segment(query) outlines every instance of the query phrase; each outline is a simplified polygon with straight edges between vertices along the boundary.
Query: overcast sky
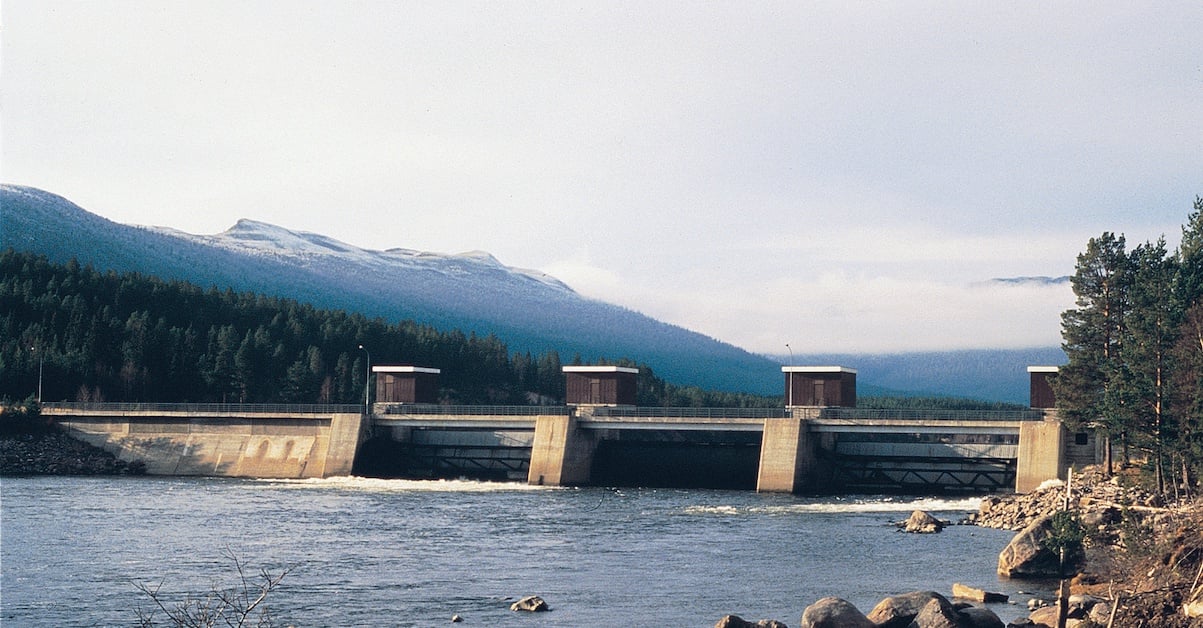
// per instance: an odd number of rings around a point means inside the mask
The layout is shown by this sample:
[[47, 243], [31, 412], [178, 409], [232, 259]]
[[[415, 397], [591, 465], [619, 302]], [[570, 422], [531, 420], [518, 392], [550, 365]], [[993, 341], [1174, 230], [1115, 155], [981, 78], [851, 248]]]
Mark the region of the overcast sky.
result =
[[880, 352], [1057, 345], [1060, 341], [1059, 313], [1073, 303], [1068, 287], [986, 287], [989, 278], [1069, 274], [1087, 239], [1105, 231], [1124, 232], [1132, 245], [1164, 235], [1173, 247], [1203, 183], [1203, 7], [1197, 0], [1179, 3], [1043, 2], [639, 2], [107, 1], [2, 0], [1, 5], [0, 180], [47, 189], [115, 222], [169, 226], [199, 235], [224, 231], [242, 217], [324, 234], [361, 247], [490, 252], [507, 265], [545, 270], [582, 292], [759, 352]]

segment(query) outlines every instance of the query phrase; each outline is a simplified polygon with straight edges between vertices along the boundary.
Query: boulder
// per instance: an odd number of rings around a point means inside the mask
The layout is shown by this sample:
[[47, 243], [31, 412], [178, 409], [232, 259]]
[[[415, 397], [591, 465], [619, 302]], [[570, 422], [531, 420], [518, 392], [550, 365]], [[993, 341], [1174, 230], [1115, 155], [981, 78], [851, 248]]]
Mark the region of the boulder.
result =
[[909, 628], [964, 628], [961, 617], [957, 611], [946, 598], [931, 598], [921, 609], [909, 625]]
[[919, 510], [915, 510], [903, 524], [903, 531], [911, 533], [936, 533], [942, 531], [944, 524], [938, 519], [929, 513]]
[[1009, 596], [1005, 594], [988, 592], [982, 589], [974, 588], [958, 583], [954, 583], [952, 590], [953, 597], [985, 603], [1004, 603], [1009, 600]]
[[1110, 620], [1112, 607], [1110, 602], [1101, 601], [1091, 607], [1088, 615], [1088, 619], [1095, 624], [1101, 626], [1106, 626]]
[[[999, 555], [997, 572], [1001, 575], [1013, 578], [1056, 578], [1061, 576], [1059, 556], [1044, 546], [1045, 539], [1050, 536], [1052, 527], [1052, 516], [1043, 516], [1034, 521], [1015, 536]], [[1082, 555], [1068, 557], [1068, 569], [1080, 563]]]
[[[1056, 604], [1050, 606], [1044, 607], [1032, 613], [1029, 617], [1036, 625], [1041, 625], [1053, 628], [1057, 627], [1059, 611]], [[1086, 620], [1079, 618], [1067, 618], [1066, 628], [1074, 628], [1083, 624]]]
[[880, 628], [907, 628], [923, 608], [933, 599], [943, 600], [943, 604], [950, 604], [947, 598], [933, 591], [917, 591], [897, 596], [889, 597], [878, 603], [866, 617]]
[[962, 617], [965, 628], [1004, 628], [1004, 622], [992, 611], [988, 609], [980, 607], [969, 607], [959, 611], [960, 616]]
[[542, 612], [550, 610], [546, 602], [538, 596], [525, 596], [512, 604], [510, 608], [513, 611]]
[[1089, 595], [1075, 594], [1068, 597], [1068, 616], [1072, 618], [1084, 618], [1088, 616], [1092, 608], [1100, 602], [1099, 599]]
[[806, 608], [801, 617], [801, 628], [876, 628], [875, 624], [871, 621], [850, 602], [836, 597], [825, 597]]
[[787, 628], [786, 625], [776, 620], [771, 620], [763, 619], [754, 623], [743, 619], [736, 615], [726, 615], [715, 624], [715, 628]]

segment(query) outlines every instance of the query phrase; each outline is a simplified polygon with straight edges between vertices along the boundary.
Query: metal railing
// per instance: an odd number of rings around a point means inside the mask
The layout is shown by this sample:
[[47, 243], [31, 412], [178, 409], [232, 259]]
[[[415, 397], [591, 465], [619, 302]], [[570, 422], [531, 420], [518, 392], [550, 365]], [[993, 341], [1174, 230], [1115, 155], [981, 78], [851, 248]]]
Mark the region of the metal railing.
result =
[[64, 411], [129, 413], [136, 412], [148, 412], [214, 414], [315, 414], [362, 413], [365, 406], [350, 404], [301, 404], [251, 403], [124, 403], [98, 402], [48, 402], [41, 405], [44, 410]]
[[373, 410], [378, 414], [435, 415], [468, 416], [482, 415], [507, 416], [568, 415], [572, 409], [566, 406], [527, 406], [505, 405], [457, 405], [376, 403]]
[[599, 407], [594, 409], [593, 415], [599, 417], [648, 417], [681, 418], [783, 418], [788, 416], [786, 408], [709, 408], [687, 407]]
[[795, 409], [795, 416], [804, 416], [809, 418], [828, 419], [898, 420], [1024, 421], [1033, 421], [1044, 420], [1043, 410], [1035, 409], [1002, 410], [912, 409], [831, 408]]
[[[792, 416], [802, 418], [857, 420], [1037, 421], [1044, 419], [1044, 412], [1038, 409], [998, 410], [910, 409], [841, 408], [834, 407], [785, 409], [781, 408], [726, 408], [601, 406], [593, 409], [592, 415], [599, 417], [654, 417], [677, 418], [783, 418]], [[137, 412], [169, 412], [207, 414], [312, 414], [362, 413], [365, 406], [353, 404], [211, 403], [123, 403], [101, 402], [48, 402], [41, 405], [44, 410], [63, 411], [132, 413]], [[380, 414], [439, 415], [487, 415], [508, 416], [569, 415], [575, 408], [564, 406], [460, 405], [375, 403], [372, 410]]]

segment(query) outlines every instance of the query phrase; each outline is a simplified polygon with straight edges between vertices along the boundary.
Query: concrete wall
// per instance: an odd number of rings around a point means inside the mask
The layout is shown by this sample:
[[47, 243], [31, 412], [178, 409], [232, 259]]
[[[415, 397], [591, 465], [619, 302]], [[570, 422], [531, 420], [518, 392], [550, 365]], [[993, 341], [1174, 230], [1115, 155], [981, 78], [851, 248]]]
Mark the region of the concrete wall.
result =
[[596, 444], [595, 435], [579, 428], [575, 416], [539, 416], [537, 420], [529, 467], [528, 482], [537, 485], [568, 486], [588, 483]]
[[794, 493], [799, 492], [811, 485], [815, 464], [815, 447], [805, 419], [795, 418], [767, 418], [764, 424], [757, 484], [757, 492], [775, 492]]
[[1024, 422], [1020, 427], [1017, 459], [1015, 492], [1026, 493], [1033, 491], [1043, 482], [1052, 479], [1064, 479], [1066, 469], [1065, 456], [1066, 430], [1059, 420], [1049, 420]]
[[70, 434], [113, 453], [123, 461], [143, 461], [149, 474], [276, 478], [319, 478], [350, 474], [363, 431], [363, 417], [359, 414], [333, 414], [286, 418], [151, 416], [61, 416], [56, 422]]

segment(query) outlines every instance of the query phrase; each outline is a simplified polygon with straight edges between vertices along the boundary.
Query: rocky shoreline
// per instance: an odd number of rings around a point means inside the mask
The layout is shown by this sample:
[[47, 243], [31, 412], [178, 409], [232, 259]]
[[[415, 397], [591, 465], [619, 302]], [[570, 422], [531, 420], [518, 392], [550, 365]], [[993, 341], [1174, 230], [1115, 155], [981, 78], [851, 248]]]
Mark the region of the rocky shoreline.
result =
[[47, 429], [20, 433], [0, 435], [0, 476], [61, 475], [139, 475], [145, 473], [145, 466], [140, 462], [128, 463], [118, 459], [112, 454], [53, 429]]
[[[1126, 627], [1203, 628], [1203, 500], [1167, 508], [1157, 496], [1139, 487], [1136, 474], [1121, 474], [1108, 478], [1098, 467], [1089, 467], [1072, 477], [1068, 497], [1065, 482], [1053, 481], [1028, 494], [984, 498], [979, 510], [960, 523], [1019, 532], [999, 556], [999, 573], [1015, 577], [1055, 578], [1061, 566], [1044, 544], [1054, 516], [1068, 505], [1081, 524], [1083, 550], [1076, 560], [1065, 611], [1067, 628]], [[995, 613], [978, 604], [992, 593], [955, 586], [950, 597], [931, 591], [916, 591], [884, 599], [866, 614], [847, 601], [836, 597], [823, 598], [805, 609], [800, 621], [801, 628], [1056, 628], [1061, 611], [1054, 601], [1027, 600], [1028, 616], [1005, 624]], [[908, 520], [897, 523], [900, 530], [915, 533], [937, 533], [948, 524], [918, 510]], [[715, 628], [787, 628], [778, 620], [747, 621], [731, 614], [719, 620]]]
[[[1074, 476], [1068, 503], [1085, 528], [1085, 554], [1072, 584], [1068, 628], [1089, 628], [1105, 626], [1159, 626], [1169, 628], [1203, 628], [1203, 502], [1166, 508], [1156, 496], [1138, 487], [1130, 475], [1106, 478], [1098, 468], [1089, 468]], [[948, 597], [933, 591], [915, 591], [884, 599], [866, 614], [841, 598], [825, 598], [804, 609], [801, 628], [853, 627], [877, 628], [1055, 628], [1059, 609], [1029, 600], [1030, 616], [1007, 624], [975, 598], [953, 590]], [[116, 475], [145, 473], [143, 464], [123, 462], [108, 452], [50, 428], [0, 434], [0, 476], [59, 475]], [[1019, 532], [1012, 546], [1047, 522], [1067, 504], [1065, 483], [1051, 482], [1026, 495], [991, 496], [983, 500], [979, 509], [960, 523]], [[905, 532], [937, 533], [949, 523], [918, 511], [898, 526]], [[730, 614], [720, 619], [715, 628], [786, 628], [786, 624], [775, 620], [746, 621]], [[1046, 578], [1048, 573], [1015, 571], [1010, 562], [1017, 551], [1009, 546], [1000, 555], [999, 572]], [[1032, 554], [1040, 551], [1039, 535], [1024, 541]]]

